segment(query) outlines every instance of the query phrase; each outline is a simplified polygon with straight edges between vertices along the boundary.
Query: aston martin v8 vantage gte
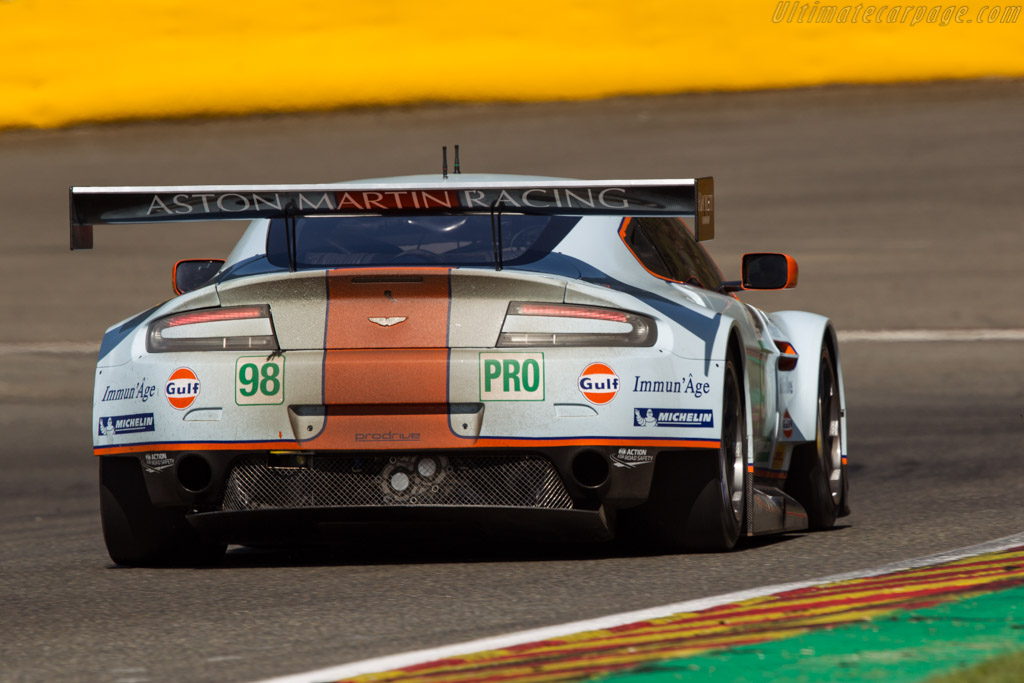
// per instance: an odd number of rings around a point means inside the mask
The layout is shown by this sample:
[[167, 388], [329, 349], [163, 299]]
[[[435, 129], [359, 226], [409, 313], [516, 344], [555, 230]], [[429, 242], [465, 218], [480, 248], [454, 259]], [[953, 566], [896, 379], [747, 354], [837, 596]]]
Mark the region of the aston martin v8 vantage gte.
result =
[[742, 289], [782, 289], [796, 284], [796, 263], [783, 253], [746, 254], [740, 281], [726, 281], [699, 242], [714, 236], [712, 179], [579, 181], [535, 177], [463, 174], [442, 180], [420, 176], [309, 186], [71, 188], [71, 248], [92, 248], [94, 225], [202, 220], [249, 219], [251, 224], [227, 259], [183, 261], [174, 266], [175, 298], [111, 327], [103, 338], [96, 373], [92, 438], [100, 469], [102, 525], [110, 557], [123, 565], [210, 561], [229, 544], [315, 543], [358, 528], [469, 529], [498, 533], [557, 533], [590, 540], [629, 534], [662, 549], [731, 549], [740, 536], [829, 527], [847, 511], [845, 403], [837, 337], [828, 319], [802, 311], [764, 313], [736, 298]]

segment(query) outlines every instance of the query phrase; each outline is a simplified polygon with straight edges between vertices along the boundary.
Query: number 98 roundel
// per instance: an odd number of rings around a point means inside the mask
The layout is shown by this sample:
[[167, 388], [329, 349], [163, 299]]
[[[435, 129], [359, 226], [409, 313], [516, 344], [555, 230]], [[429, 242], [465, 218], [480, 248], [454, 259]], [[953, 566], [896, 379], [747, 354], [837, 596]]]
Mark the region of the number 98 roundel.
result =
[[237, 405], [272, 405], [284, 403], [284, 357], [249, 356], [239, 358], [236, 363], [235, 380], [235, 401]]

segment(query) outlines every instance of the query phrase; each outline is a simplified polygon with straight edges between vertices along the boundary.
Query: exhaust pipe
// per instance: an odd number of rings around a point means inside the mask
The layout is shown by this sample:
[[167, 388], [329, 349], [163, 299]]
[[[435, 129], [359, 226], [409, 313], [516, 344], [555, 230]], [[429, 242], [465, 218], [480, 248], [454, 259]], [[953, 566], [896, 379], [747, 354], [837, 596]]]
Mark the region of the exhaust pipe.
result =
[[589, 449], [580, 451], [574, 456], [572, 464], [572, 474], [578, 484], [586, 488], [598, 488], [607, 481], [609, 473], [609, 465], [603, 454], [598, 451]]
[[192, 454], [179, 458], [176, 464], [176, 474], [179, 484], [187, 491], [191, 493], [202, 493], [210, 486], [212, 479], [212, 470], [210, 465], [202, 456]]

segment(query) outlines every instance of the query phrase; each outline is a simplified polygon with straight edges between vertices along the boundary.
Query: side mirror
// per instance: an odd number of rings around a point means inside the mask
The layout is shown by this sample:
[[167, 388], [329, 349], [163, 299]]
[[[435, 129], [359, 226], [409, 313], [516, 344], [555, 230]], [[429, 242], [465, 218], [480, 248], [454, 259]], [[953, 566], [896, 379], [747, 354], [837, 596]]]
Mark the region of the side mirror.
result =
[[225, 259], [188, 259], [179, 261], [174, 265], [172, 273], [172, 282], [175, 293], [179, 295], [199, 288], [209, 282], [225, 263]]
[[796, 261], [790, 256], [780, 253], [749, 253], [742, 256], [742, 289], [747, 290], [773, 290], [791, 288], [796, 286], [798, 278], [798, 267]]

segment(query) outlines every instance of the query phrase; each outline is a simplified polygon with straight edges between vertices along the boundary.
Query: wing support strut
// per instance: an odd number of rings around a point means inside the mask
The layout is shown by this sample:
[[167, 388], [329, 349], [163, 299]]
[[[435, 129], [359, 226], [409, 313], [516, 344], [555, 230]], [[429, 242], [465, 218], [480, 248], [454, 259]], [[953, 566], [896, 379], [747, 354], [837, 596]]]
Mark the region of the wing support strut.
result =
[[286, 231], [286, 243], [289, 271], [292, 272], [297, 272], [297, 240], [296, 227], [297, 219], [294, 204], [290, 203], [286, 207], [284, 216]]
[[495, 270], [500, 272], [503, 268], [503, 249], [502, 238], [501, 205], [499, 199], [492, 204], [490, 214], [491, 223], [492, 239], [494, 254]]

